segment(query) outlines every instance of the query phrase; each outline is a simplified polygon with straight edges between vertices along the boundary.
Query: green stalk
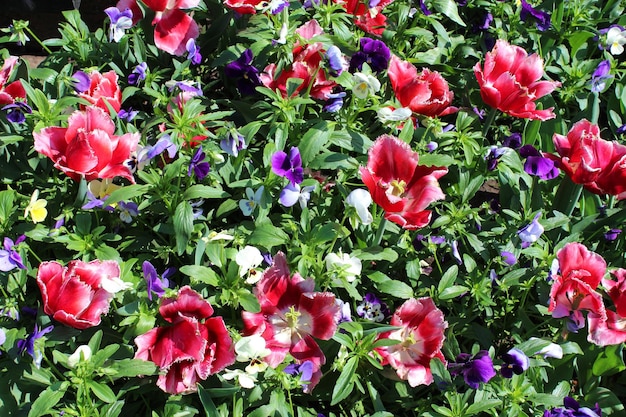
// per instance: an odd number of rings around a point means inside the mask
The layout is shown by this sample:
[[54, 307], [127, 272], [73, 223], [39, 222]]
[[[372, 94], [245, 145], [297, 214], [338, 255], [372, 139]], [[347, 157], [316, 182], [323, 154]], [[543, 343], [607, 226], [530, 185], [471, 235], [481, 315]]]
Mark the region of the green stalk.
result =
[[486, 118], [483, 125], [482, 134], [483, 139], [485, 138], [492, 124], [495, 119], [496, 114], [498, 110], [496, 108], [492, 108]]
[[52, 54], [52, 51], [41, 41], [29, 27], [24, 28], [26, 29], [26, 30], [29, 34], [48, 54]]

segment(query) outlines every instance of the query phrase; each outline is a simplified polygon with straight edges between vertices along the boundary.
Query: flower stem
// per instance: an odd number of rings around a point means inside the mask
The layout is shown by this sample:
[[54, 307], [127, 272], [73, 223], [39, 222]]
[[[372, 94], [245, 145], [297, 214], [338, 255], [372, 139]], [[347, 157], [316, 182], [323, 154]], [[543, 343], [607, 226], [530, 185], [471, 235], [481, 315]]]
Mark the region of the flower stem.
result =
[[46, 53], [51, 54], [52, 54], [52, 52], [35, 34], [29, 27], [26, 27], [25, 29], [34, 40], [43, 48]]
[[381, 220], [375, 237], [374, 246], [379, 246], [382, 240], [382, 239], [387, 222], [387, 219], [383, 217]]
[[482, 135], [483, 139], [485, 138], [495, 118], [497, 112], [497, 108], [492, 108], [485, 119], [483, 124]]

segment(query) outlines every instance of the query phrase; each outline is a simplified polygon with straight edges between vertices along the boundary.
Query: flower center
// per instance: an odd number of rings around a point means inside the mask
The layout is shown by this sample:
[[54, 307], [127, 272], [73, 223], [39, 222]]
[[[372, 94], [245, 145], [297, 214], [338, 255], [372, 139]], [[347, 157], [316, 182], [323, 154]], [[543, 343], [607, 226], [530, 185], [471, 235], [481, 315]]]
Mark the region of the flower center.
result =
[[401, 197], [404, 193], [406, 189], [406, 182], [403, 180], [392, 180], [389, 184], [389, 188], [388, 193], [396, 197]]
[[295, 306], [289, 306], [289, 311], [285, 313], [285, 317], [287, 324], [288, 327], [293, 330], [296, 330], [298, 326], [298, 320], [301, 315], [301, 313], [295, 309]]

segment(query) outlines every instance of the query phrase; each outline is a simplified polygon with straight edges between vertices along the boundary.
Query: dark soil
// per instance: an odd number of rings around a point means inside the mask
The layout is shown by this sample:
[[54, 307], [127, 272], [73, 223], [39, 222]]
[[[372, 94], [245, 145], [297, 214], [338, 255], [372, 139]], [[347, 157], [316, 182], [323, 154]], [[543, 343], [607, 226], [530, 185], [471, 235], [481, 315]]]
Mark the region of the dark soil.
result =
[[[0, 27], [5, 28], [10, 26], [13, 20], [24, 20], [29, 21], [29, 28], [42, 40], [59, 37], [58, 24], [64, 21], [61, 11], [74, 9], [72, 0], [2, 0], [0, 8]], [[79, 9], [81, 16], [92, 31], [102, 26], [107, 17], [104, 11], [107, 7], [114, 6], [118, 0], [82, 0]], [[32, 41], [23, 46], [11, 45], [2, 45], [15, 55], [40, 55], [45, 53], [36, 42]]]

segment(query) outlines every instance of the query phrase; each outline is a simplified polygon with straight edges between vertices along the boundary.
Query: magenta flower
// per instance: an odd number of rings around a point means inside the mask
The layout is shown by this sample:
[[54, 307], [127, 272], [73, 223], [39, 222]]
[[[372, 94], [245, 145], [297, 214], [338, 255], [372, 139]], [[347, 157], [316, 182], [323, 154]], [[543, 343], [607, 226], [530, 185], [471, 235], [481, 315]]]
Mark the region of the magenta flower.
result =
[[501, 374], [506, 378], [512, 378], [513, 374], [519, 375], [529, 368], [530, 361], [527, 355], [519, 349], [515, 348], [511, 348], [506, 354], [502, 355], [503, 362], [504, 362], [501, 368]]
[[293, 185], [303, 182], [303, 173], [302, 162], [299, 150], [297, 147], [292, 147], [288, 154], [283, 151], [278, 151], [271, 157], [272, 170], [276, 175], [287, 178]]
[[209, 163], [205, 161], [206, 156], [201, 147], [198, 148], [192, 159], [188, 169], [188, 176], [192, 177], [192, 171], [197, 178], [201, 181], [207, 176], [210, 169]]
[[26, 268], [19, 253], [14, 249], [17, 245], [25, 240], [25, 235], [21, 235], [15, 242], [11, 239], [7, 237], [4, 238], [3, 245], [4, 249], [0, 249], [0, 271], [7, 272], [12, 270], [15, 268], [26, 269]]
[[152, 302], [152, 294], [155, 294], [159, 299], [165, 295], [165, 289], [169, 287], [169, 282], [168, 277], [172, 275], [175, 270], [174, 268], [169, 268], [159, 277], [156, 270], [152, 264], [148, 261], [144, 261], [142, 265], [143, 274], [147, 285], [148, 298]]
[[274, 369], [284, 361], [288, 353], [293, 357], [299, 366], [309, 361], [314, 365], [310, 382], [304, 392], [309, 392], [314, 388], [322, 373], [320, 368], [326, 361], [326, 357], [314, 338], [329, 340], [336, 332], [339, 308], [335, 300], [335, 295], [329, 292], [314, 292], [315, 282], [310, 278], [305, 280], [297, 273], [290, 275], [285, 255], [281, 251], [273, 257], [273, 264], [265, 271], [254, 292], [260, 304], [261, 310], [257, 313], [243, 311], [242, 316], [244, 325], [243, 336], [260, 335], [265, 339], [267, 348], [272, 352], [263, 359]]
[[486, 383], [496, 375], [492, 360], [487, 350], [482, 350], [472, 357], [470, 354], [464, 353], [459, 354], [456, 359], [457, 362], [448, 364], [448, 369], [453, 377], [462, 374], [467, 385], [473, 389], [478, 389], [480, 383]]

